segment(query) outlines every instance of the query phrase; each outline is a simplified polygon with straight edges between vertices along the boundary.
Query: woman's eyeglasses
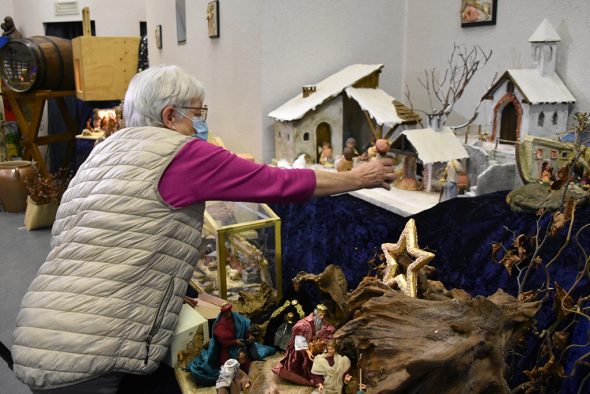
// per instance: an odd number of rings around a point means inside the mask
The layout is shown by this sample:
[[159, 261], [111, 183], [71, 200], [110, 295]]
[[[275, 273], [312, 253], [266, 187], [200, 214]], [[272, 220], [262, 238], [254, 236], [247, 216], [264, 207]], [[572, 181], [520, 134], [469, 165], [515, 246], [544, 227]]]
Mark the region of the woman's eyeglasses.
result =
[[207, 117], [208, 109], [208, 105], [204, 105], [200, 107], [183, 106], [180, 108], [185, 109], [190, 109], [195, 111], [195, 116], [196, 116], [200, 117], [202, 121], [206, 121]]

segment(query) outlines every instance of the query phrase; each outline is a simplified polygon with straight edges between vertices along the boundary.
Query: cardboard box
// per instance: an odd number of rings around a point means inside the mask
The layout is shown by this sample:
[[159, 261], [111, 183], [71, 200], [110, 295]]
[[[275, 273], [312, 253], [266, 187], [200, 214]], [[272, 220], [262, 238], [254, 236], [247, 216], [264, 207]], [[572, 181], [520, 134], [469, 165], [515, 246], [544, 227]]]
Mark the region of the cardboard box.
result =
[[140, 37], [106, 37], [80, 36], [72, 40], [76, 94], [79, 99], [87, 101], [114, 100], [119, 100], [123, 99], [130, 80], [137, 73]]
[[171, 367], [174, 368], [177, 361], [177, 356], [178, 352], [186, 348], [187, 345], [192, 341], [198, 327], [203, 326], [203, 334], [204, 342], [209, 341], [209, 335], [208, 320], [197, 311], [187, 304], [183, 304], [177, 325], [174, 333], [173, 334], [168, 354], [165, 357], [164, 362]]

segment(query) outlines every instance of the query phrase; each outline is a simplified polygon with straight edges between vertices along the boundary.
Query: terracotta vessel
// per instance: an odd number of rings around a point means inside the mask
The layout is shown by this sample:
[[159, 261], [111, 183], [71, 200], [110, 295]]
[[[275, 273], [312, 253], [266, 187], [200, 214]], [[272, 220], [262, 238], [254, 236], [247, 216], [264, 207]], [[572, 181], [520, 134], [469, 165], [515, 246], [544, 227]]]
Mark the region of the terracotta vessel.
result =
[[31, 161], [6, 161], [0, 163], [0, 203], [4, 211], [9, 212], [20, 212], [25, 211], [27, 195], [24, 182], [27, 178], [32, 177], [34, 172]]

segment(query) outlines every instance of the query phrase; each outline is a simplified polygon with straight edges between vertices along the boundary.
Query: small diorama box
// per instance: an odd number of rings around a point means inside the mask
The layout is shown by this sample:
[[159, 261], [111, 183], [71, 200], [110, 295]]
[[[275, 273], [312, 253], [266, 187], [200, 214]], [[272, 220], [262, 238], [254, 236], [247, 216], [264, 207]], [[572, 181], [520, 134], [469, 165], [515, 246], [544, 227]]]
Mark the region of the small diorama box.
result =
[[281, 254], [280, 219], [267, 204], [236, 202], [208, 202], [204, 217], [203, 244], [203, 255], [197, 263], [192, 281], [204, 292], [232, 302], [237, 301], [240, 291], [258, 291], [266, 284], [272, 289], [276, 289], [278, 298], [281, 298], [282, 277]]
[[106, 37], [80, 36], [72, 40], [76, 94], [77, 98], [87, 101], [102, 100], [122, 100], [131, 79], [137, 72], [140, 37]]
[[197, 310], [185, 303], [182, 308], [177, 325], [173, 334], [169, 350], [164, 362], [171, 367], [174, 368], [176, 363], [179, 351], [186, 349], [187, 347], [192, 341], [199, 327], [202, 327], [203, 331], [203, 341], [205, 342], [209, 341], [208, 319]]

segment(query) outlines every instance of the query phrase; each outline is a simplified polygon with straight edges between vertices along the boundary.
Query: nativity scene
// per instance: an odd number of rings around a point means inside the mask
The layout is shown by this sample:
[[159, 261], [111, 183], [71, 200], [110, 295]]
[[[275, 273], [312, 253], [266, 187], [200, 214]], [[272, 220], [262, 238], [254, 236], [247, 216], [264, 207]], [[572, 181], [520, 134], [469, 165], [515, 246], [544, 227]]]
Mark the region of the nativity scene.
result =
[[[135, 74], [120, 105], [81, 120], [80, 135], [68, 143], [68, 157], [81, 137], [100, 136], [60, 195], [52, 197], [59, 206], [52, 228], [23, 234], [20, 213], [0, 213], [3, 262], [0, 289], [19, 287], [20, 308], [0, 322], [0, 356], [8, 362], [0, 370], [0, 393], [7, 381], [34, 393], [242, 394], [347, 394], [430, 393], [577, 394], [590, 392], [590, 108], [583, 64], [586, 5], [574, 0], [568, 15], [546, 0], [536, 9], [504, 2], [497, 13], [497, 1], [457, 1], [454, 7], [412, 2], [318, 2], [311, 7], [294, 2], [209, 2], [205, 8], [176, 2], [177, 27], [159, 19], [166, 6], [145, 1], [147, 24], [157, 26], [159, 43], [150, 47], [152, 66]], [[31, 194], [36, 190], [25, 174], [0, 162], [0, 196], [15, 185]], [[64, 142], [50, 133], [39, 137], [26, 134], [22, 140], [24, 160], [42, 156], [34, 143]], [[5, 43], [37, 29], [31, 21], [16, 30], [17, 17], [5, 19]], [[6, 119], [14, 115], [20, 125], [45, 127], [40, 113], [29, 122], [24, 114], [6, 107]], [[23, 254], [29, 249], [49, 257], [35, 267]], [[170, 28], [182, 34], [186, 15], [191, 22], [182, 39], [170, 46]], [[20, 284], [10, 270], [25, 267], [29, 282]], [[0, 158], [7, 126], [3, 110], [0, 124]], [[169, 59], [185, 63], [191, 72], [163, 63]], [[46, 251], [28, 247], [43, 238]], [[12, 0], [17, 15], [25, 7]], [[248, 45], [236, 45], [235, 37], [243, 38]], [[88, 8], [83, 27], [89, 31]], [[7, 324], [12, 340], [3, 338]], [[56, 92], [60, 98], [77, 92]]]

